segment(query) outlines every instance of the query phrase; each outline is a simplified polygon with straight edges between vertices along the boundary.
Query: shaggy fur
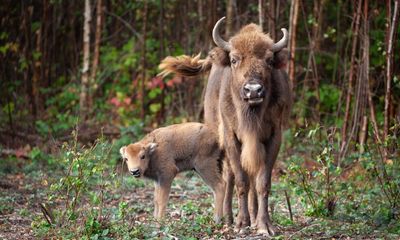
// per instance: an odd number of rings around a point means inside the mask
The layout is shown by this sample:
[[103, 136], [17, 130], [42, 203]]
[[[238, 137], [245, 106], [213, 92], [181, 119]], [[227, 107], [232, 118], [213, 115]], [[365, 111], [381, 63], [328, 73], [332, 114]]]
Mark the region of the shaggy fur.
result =
[[[191, 58], [186, 56], [174, 58], [169, 57], [164, 60], [160, 66], [164, 74], [172, 73], [185, 76], [192, 76], [210, 70], [204, 103], [204, 114], [205, 124], [218, 134], [220, 143], [226, 151], [229, 169], [223, 169], [227, 176], [231, 176], [226, 178], [228, 185], [224, 205], [231, 207], [231, 192], [232, 170], [239, 200], [239, 211], [236, 223], [237, 228], [250, 225], [250, 220], [247, 197], [250, 190], [252, 197], [251, 201], [252, 219], [260, 232], [274, 234], [276, 230], [270, 220], [268, 210], [268, 196], [270, 191], [272, 170], [278, 153], [281, 142], [282, 129], [289, 116], [292, 101], [291, 90], [287, 75], [283, 68], [286, 64], [288, 54], [286, 48], [274, 53], [270, 50], [274, 42], [268, 34], [264, 34], [256, 24], [248, 24], [229, 40], [230, 53], [218, 47], [211, 50], [207, 58], [202, 60], [197, 57]], [[260, 103], [251, 104], [244, 98], [243, 85], [255, 82], [262, 85], [265, 90], [265, 95]]]

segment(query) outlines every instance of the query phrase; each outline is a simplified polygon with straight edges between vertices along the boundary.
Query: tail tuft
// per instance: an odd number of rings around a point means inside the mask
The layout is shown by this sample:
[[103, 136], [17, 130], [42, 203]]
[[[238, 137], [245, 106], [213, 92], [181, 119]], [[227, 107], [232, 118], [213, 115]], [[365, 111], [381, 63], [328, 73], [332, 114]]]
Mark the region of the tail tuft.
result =
[[173, 73], [182, 76], [196, 76], [204, 72], [208, 71], [211, 67], [211, 63], [208, 58], [204, 59], [200, 59], [200, 53], [196, 56], [192, 57], [185, 55], [174, 57], [169, 56], [164, 59], [159, 66], [162, 71], [157, 75], [164, 77], [171, 73]]

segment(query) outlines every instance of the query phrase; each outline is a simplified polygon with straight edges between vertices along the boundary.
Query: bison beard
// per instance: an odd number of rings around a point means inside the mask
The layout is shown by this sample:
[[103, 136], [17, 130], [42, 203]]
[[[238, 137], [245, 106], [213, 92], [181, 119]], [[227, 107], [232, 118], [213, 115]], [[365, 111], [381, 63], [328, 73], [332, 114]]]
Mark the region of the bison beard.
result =
[[[288, 78], [282, 67], [286, 65], [287, 52], [285, 48], [287, 43], [287, 30], [282, 28], [283, 38], [276, 43], [255, 24], [250, 24], [244, 27], [228, 41], [223, 40], [219, 35], [219, 28], [223, 19], [216, 23], [213, 32], [213, 38], [218, 47], [211, 51], [206, 59], [200, 59], [199, 56], [193, 57], [183, 56], [175, 58], [167, 57], [160, 65], [162, 75], [173, 73], [184, 76], [193, 76], [198, 75], [211, 69], [206, 89], [204, 115], [205, 124], [218, 133], [220, 145], [224, 147], [229, 161], [227, 172], [232, 171], [234, 176], [239, 205], [239, 211], [236, 221], [236, 227], [241, 228], [249, 225], [251, 216], [252, 224], [256, 225], [260, 233], [268, 233], [273, 236], [276, 230], [271, 222], [268, 211], [268, 196], [270, 191], [272, 170], [278, 153], [281, 141], [282, 129], [289, 116], [292, 98]], [[240, 91], [251, 89], [253, 96], [256, 88], [246, 88], [250, 83], [253, 87], [255, 83], [261, 85], [265, 93], [261, 102], [252, 105], [241, 96]], [[227, 179], [228, 186], [224, 206], [231, 206], [233, 185], [229, 185], [232, 180]], [[247, 200], [249, 191], [257, 198], [252, 204], [250, 214]]]

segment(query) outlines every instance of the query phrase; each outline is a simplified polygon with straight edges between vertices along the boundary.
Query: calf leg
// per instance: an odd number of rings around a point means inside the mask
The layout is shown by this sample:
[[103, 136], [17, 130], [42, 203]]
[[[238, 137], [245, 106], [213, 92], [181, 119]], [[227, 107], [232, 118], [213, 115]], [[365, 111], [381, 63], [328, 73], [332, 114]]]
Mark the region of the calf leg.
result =
[[[224, 181], [223, 180], [222, 175], [219, 171], [218, 168], [214, 168], [210, 166], [212, 165], [205, 164], [205, 165], [196, 166], [196, 170], [202, 178], [206, 184], [212, 188], [214, 199], [214, 207], [215, 205], [214, 214], [214, 219], [217, 224], [221, 221], [223, 214], [223, 205], [225, 192], [225, 188], [226, 186]], [[205, 161], [197, 161], [200, 162], [206, 163]]]
[[159, 191], [159, 187], [157, 182], [155, 182], [154, 185], [154, 200], [153, 198], [154, 204], [154, 211], [153, 215], [155, 219], [156, 218], [158, 217], [159, 207], [158, 203], [159, 201], [160, 196]]
[[154, 216], [155, 218], [160, 219], [165, 216], [165, 212], [169, 197], [169, 195], [171, 187], [172, 179], [168, 179], [167, 181], [160, 181], [155, 184], [155, 194], [154, 199], [155, 207]]

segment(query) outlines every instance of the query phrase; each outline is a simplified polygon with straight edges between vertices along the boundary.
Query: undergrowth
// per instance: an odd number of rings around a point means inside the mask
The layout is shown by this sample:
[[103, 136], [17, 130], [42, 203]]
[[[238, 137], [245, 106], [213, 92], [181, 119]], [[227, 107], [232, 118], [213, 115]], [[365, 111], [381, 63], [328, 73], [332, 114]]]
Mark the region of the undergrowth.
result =
[[[240, 236], [225, 225], [212, 222], [212, 193], [198, 177], [190, 172], [179, 177], [174, 181], [167, 210], [168, 214], [164, 220], [158, 221], [152, 217], [153, 207], [153, 185], [151, 181], [132, 178], [126, 174], [126, 170], [118, 157], [118, 152], [121, 142], [111, 143], [100, 137], [92, 146], [83, 146], [78, 143], [75, 131], [73, 141], [64, 144], [59, 156], [54, 156], [59, 166], [49, 180], [49, 186], [46, 190], [46, 198], [41, 204], [42, 214], [33, 216], [32, 226], [37, 237], [41, 238], [62, 236], [66, 239], [207, 239], [226, 239]], [[274, 238], [278, 239], [329, 238], [342, 238], [360, 236], [366, 236], [376, 238], [396, 238], [400, 236], [398, 183], [399, 179], [399, 159], [395, 157], [389, 162], [382, 162], [377, 153], [377, 148], [367, 144], [362, 152], [357, 151], [337, 164], [338, 134], [334, 129], [327, 129], [321, 125], [313, 128], [286, 132], [286, 142], [282, 149], [279, 160], [284, 169], [272, 186], [270, 205], [273, 221], [281, 230], [282, 234]], [[234, 200], [234, 212], [237, 213], [237, 204]], [[6, 208], [1, 208], [3, 212], [11, 211]]]

